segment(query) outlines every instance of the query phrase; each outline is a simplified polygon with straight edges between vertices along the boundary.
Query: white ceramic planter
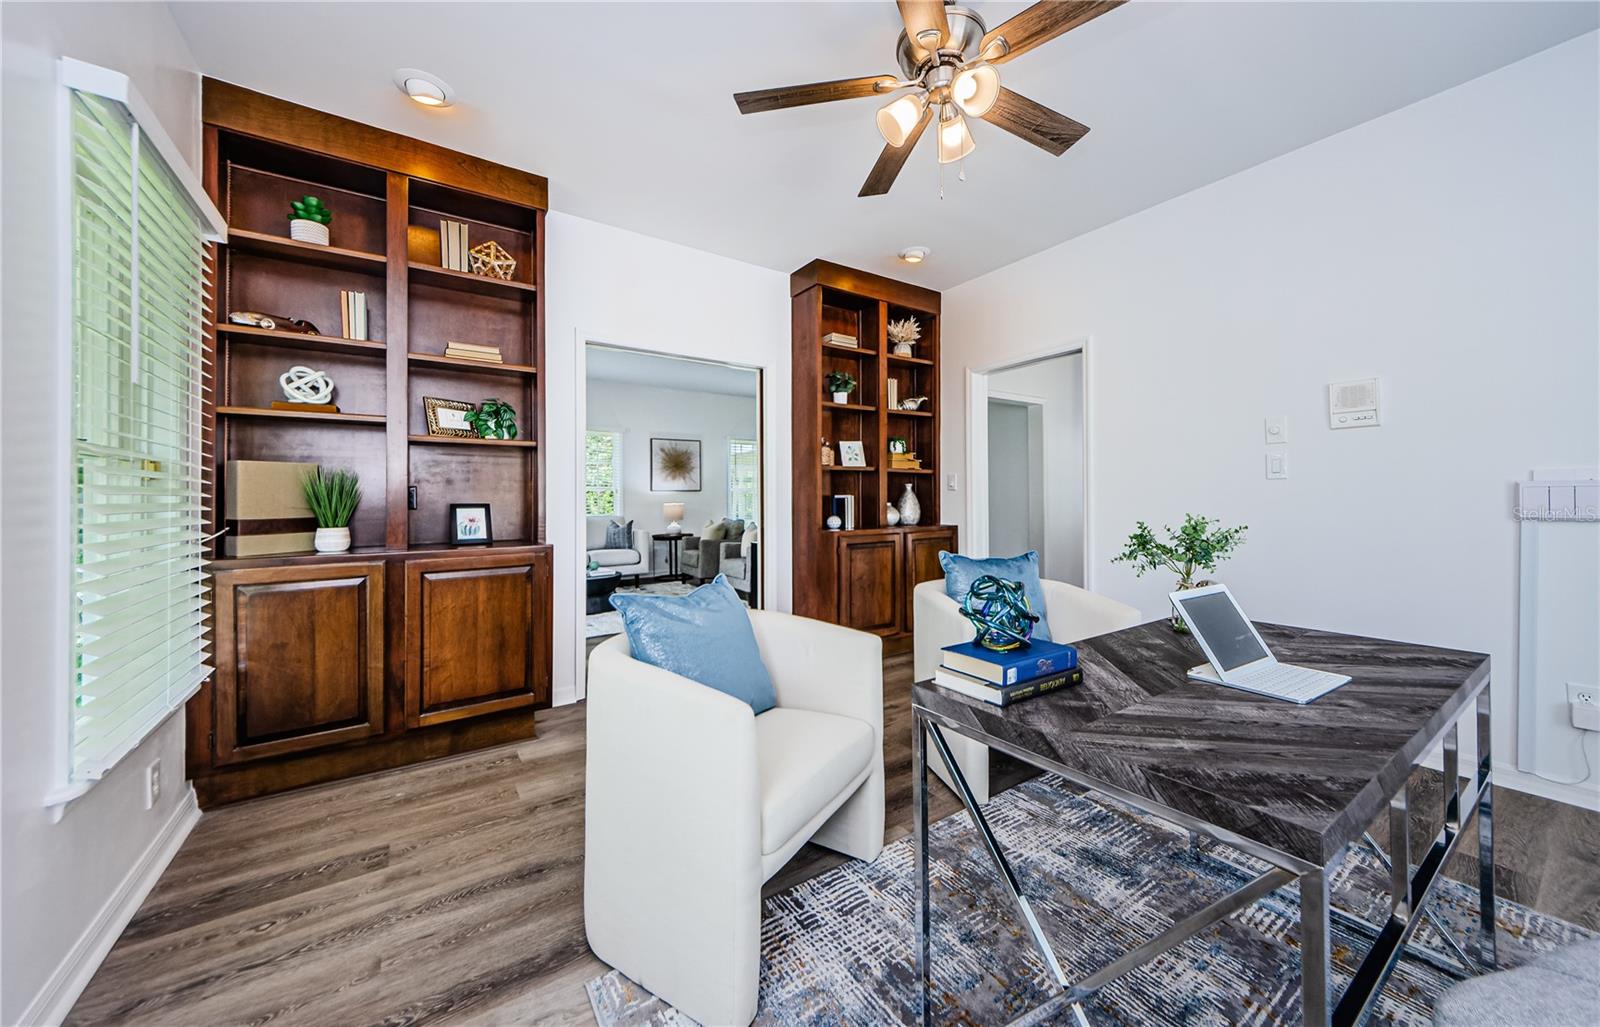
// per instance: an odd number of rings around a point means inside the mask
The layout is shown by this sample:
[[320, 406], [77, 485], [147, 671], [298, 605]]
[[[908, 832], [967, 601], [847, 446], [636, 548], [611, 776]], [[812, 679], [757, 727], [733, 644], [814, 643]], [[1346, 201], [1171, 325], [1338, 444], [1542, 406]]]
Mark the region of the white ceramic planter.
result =
[[849, 392], [834, 392], [832, 395], [832, 401], [837, 404], [846, 404], [849, 400]]
[[913, 485], [908, 482], [899, 502], [900, 524], [907, 526], [915, 526], [920, 522], [921, 512], [920, 503], [915, 493]]
[[350, 529], [347, 527], [319, 528], [315, 531], [314, 546], [318, 553], [338, 553], [346, 551], [351, 547], [351, 540]]
[[328, 225], [308, 219], [290, 219], [290, 236], [293, 240], [325, 246], [329, 245], [330, 239]]

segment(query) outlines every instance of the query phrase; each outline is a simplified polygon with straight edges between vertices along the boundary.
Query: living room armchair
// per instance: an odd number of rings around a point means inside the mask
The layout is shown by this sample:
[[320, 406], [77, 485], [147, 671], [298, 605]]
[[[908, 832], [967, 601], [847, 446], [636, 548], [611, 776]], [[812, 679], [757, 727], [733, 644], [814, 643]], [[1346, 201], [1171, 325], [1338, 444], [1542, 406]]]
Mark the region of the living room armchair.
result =
[[[1045, 615], [1054, 641], [1068, 643], [1139, 624], [1141, 619], [1138, 609], [1064, 582], [1041, 579], [1046, 608]], [[943, 578], [917, 584], [913, 594], [914, 642], [914, 676], [919, 681], [932, 678], [942, 662], [941, 649], [946, 646], [973, 640], [974, 626], [960, 613], [960, 608], [946, 593]], [[989, 747], [949, 731], [945, 736], [955, 760], [978, 802], [986, 802], [989, 797]], [[936, 752], [929, 751], [929, 765], [947, 785], [952, 783], [948, 771]]]
[[625, 633], [599, 645], [590, 658], [588, 682], [584, 908], [588, 943], [597, 956], [701, 1024], [745, 1024], [753, 1019], [757, 1004], [761, 886], [809, 840], [862, 860], [875, 859], [884, 839], [881, 640], [874, 635], [786, 614], [753, 610], [749, 614], [756, 640], [775, 687], [777, 706], [757, 716], [746, 702], [633, 658]]
[[709, 581], [722, 571], [722, 563], [725, 558], [739, 555], [740, 541], [747, 527], [743, 520], [725, 519], [709, 523], [699, 536], [690, 536], [681, 541], [680, 568], [691, 580], [699, 582]]

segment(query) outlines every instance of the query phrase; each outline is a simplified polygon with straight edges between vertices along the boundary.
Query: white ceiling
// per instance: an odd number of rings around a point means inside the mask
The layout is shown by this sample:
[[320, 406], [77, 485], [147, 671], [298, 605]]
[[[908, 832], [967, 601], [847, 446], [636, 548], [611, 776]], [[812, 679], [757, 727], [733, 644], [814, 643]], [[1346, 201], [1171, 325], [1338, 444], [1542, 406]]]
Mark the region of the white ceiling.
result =
[[587, 378], [591, 381], [606, 381], [693, 392], [756, 397], [758, 374], [755, 370], [696, 360], [590, 345], [587, 350]]
[[[1001, 67], [1005, 84], [1092, 127], [1089, 135], [1059, 159], [992, 127], [978, 123], [964, 183], [947, 166], [943, 201], [929, 132], [888, 196], [862, 199], [855, 195], [882, 145], [873, 123], [874, 98], [741, 117], [731, 97], [735, 91], [890, 72], [899, 20], [892, 3], [408, 4], [201, 3], [170, 5], [205, 74], [549, 176], [551, 208], [787, 272], [818, 256], [942, 289], [1483, 74], [1598, 26], [1600, 6], [1592, 3], [1132, 3]], [[401, 96], [390, 78], [402, 66], [423, 68], [450, 83], [459, 101], [447, 111], [426, 111]], [[915, 268], [895, 262], [893, 253], [913, 243], [932, 247], [932, 258]], [[992, 28], [1025, 4], [975, 3]]]

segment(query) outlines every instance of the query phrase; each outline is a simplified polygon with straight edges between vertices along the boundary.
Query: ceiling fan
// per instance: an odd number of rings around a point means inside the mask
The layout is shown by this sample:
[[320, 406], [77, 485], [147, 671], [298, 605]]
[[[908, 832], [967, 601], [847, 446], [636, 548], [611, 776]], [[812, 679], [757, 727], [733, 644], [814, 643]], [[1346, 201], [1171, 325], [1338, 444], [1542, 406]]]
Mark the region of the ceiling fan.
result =
[[960, 160], [976, 147], [964, 118], [978, 117], [1058, 156], [1089, 132], [1088, 127], [1003, 87], [997, 66], [1121, 5], [1126, 0], [1046, 0], [1032, 5], [990, 32], [977, 12], [939, 0], [897, 0], [904, 27], [898, 38], [896, 57], [904, 78], [883, 75], [735, 93], [737, 107], [746, 114], [910, 90], [877, 111], [877, 126], [887, 143], [858, 195], [865, 196], [886, 194], [930, 121], [937, 116], [938, 161], [943, 164]]

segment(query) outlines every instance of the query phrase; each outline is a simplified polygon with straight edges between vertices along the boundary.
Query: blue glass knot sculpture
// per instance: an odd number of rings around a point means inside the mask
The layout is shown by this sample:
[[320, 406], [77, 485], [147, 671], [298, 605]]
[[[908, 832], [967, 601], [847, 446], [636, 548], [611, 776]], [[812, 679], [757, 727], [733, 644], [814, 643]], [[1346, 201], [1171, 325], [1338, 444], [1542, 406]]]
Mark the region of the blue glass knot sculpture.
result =
[[1033, 627], [1041, 618], [1030, 611], [1024, 587], [1021, 582], [1005, 580], [992, 575], [984, 575], [973, 583], [961, 607], [961, 612], [977, 630], [975, 641], [981, 647], [996, 651], [1007, 651], [1030, 645]]

